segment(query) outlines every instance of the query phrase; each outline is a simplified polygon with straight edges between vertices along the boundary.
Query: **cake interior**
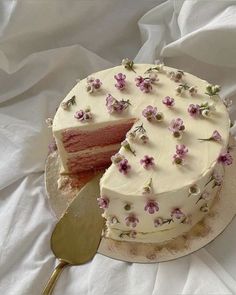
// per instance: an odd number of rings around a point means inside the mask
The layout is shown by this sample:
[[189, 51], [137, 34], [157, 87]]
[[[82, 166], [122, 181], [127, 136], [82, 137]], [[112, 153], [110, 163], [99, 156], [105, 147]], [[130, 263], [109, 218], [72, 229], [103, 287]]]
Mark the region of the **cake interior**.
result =
[[130, 119], [125, 121], [122, 121], [118, 124], [111, 124], [107, 126], [93, 130], [77, 130], [73, 129], [69, 130], [65, 130], [62, 135], [62, 139], [63, 145], [65, 149], [68, 154], [68, 158], [67, 163], [68, 172], [74, 174], [81, 172], [92, 170], [99, 170], [107, 168], [111, 163], [111, 156], [118, 152], [120, 148], [120, 144], [125, 138], [127, 133], [132, 127], [135, 121], [134, 119]]

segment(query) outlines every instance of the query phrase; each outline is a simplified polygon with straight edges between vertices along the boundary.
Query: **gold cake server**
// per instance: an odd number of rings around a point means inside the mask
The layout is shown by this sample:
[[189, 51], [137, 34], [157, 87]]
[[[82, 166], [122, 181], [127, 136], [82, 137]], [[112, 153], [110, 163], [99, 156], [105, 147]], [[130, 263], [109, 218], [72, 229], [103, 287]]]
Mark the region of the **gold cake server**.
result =
[[81, 189], [66, 211], [64, 215], [56, 225], [51, 237], [51, 248], [55, 256], [59, 259], [59, 263], [56, 267], [46, 285], [42, 294], [45, 295], [52, 294], [52, 292], [56, 282], [64, 267], [72, 265], [80, 265], [92, 260], [97, 251], [101, 239], [101, 235], [104, 224], [104, 218], [101, 217], [102, 210], [99, 208], [96, 200], [99, 195], [99, 181], [102, 175], [98, 174], [95, 178], [85, 185], [85, 187]]

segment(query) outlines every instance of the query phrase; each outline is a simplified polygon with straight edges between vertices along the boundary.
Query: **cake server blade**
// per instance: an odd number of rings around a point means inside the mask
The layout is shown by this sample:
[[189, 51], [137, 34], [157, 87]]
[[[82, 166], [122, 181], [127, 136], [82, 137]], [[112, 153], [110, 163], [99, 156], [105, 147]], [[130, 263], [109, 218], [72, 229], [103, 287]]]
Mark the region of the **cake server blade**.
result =
[[91, 260], [96, 253], [101, 239], [101, 235], [104, 225], [104, 218], [101, 217], [102, 211], [99, 207], [96, 200], [99, 195], [99, 182], [101, 175], [99, 174], [82, 188], [79, 192], [55, 227], [51, 237], [51, 248], [55, 256], [59, 259], [59, 263], [51, 275], [51, 276], [46, 285], [42, 294], [45, 295], [52, 294], [53, 289], [58, 278], [62, 271], [66, 266], [83, 264]]

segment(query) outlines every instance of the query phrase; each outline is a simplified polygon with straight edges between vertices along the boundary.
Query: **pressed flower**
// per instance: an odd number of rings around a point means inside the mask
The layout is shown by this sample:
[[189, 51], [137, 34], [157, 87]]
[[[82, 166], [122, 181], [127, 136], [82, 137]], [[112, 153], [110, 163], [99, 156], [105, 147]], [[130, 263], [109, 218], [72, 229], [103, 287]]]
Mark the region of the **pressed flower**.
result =
[[152, 178], [150, 178], [148, 182], [143, 188], [143, 194], [151, 194], [152, 192]]
[[88, 108], [84, 110], [80, 110], [75, 113], [74, 117], [80, 121], [82, 122], [86, 122], [92, 119], [93, 115], [92, 117], [92, 113], [91, 113], [89, 108]]
[[227, 109], [228, 108], [233, 104], [231, 103], [233, 103], [231, 99], [227, 98], [223, 99], [223, 102]]
[[199, 195], [200, 191], [200, 188], [195, 184], [193, 185], [191, 185], [189, 189], [189, 195]]
[[141, 83], [139, 87], [142, 92], [147, 93], [151, 92], [152, 88], [151, 82], [152, 83], [151, 79], [144, 79], [142, 83]]
[[126, 224], [127, 226], [131, 226], [131, 227], [135, 228], [139, 222], [139, 220], [136, 216], [135, 214], [130, 214], [125, 218]]
[[135, 151], [132, 149], [128, 141], [127, 140], [123, 140], [125, 141], [121, 142], [121, 146], [123, 146], [126, 150], [130, 152], [134, 155], [136, 155]]
[[158, 75], [154, 72], [150, 72], [149, 77], [149, 78], [152, 84], [153, 83], [160, 81], [159, 80]]
[[101, 197], [97, 198], [98, 203], [99, 207], [103, 209], [107, 209], [109, 205], [109, 201], [110, 202], [108, 198], [103, 196], [99, 196]]
[[179, 71], [176, 72], [172, 71], [168, 73], [168, 76], [171, 78], [169, 79], [176, 81], [174, 82], [179, 82], [181, 81], [184, 74], [184, 72], [179, 70]]
[[53, 124], [53, 119], [51, 118], [47, 118], [45, 121], [49, 129], [50, 128], [51, 128]]
[[153, 214], [158, 211], [159, 211], [159, 207], [157, 202], [154, 200], [148, 200], [144, 208], [144, 210], [148, 212], [149, 214]]
[[129, 100], [123, 100], [119, 101], [116, 99], [110, 94], [108, 94], [106, 98], [106, 106], [108, 110], [109, 113], [121, 113], [126, 109], [127, 109], [130, 104]]
[[181, 219], [186, 216], [185, 215], [181, 210], [182, 209], [176, 208], [172, 210], [171, 213], [171, 217], [175, 219]]
[[176, 154], [174, 154], [173, 157], [173, 164], [179, 165], [183, 165], [184, 161], [184, 159], [178, 155]]
[[222, 137], [218, 131], [216, 129], [215, 131], [213, 131], [212, 135], [208, 138], [204, 139], [200, 139], [198, 140], [205, 141], [213, 141], [220, 142], [222, 141]]
[[233, 159], [230, 153], [228, 151], [226, 152], [221, 152], [217, 159], [217, 162], [223, 165], [231, 165], [233, 163]]
[[204, 93], [210, 96], [210, 97], [216, 95], [220, 92], [221, 88], [219, 85], [216, 85], [208, 84], [206, 88], [206, 93]]
[[173, 119], [170, 124], [168, 128], [169, 130], [173, 132], [178, 131], [184, 131], [185, 129], [185, 127], [182, 119], [180, 118], [176, 118], [178, 119]]
[[164, 224], [164, 222], [163, 218], [159, 217], [155, 219], [154, 222], [154, 226], [157, 227], [158, 227]]
[[210, 212], [209, 211], [209, 207], [207, 203], [203, 204], [200, 208], [200, 211], [204, 213]]
[[150, 105], [148, 106], [142, 111], [142, 115], [148, 120], [156, 119], [156, 116], [158, 112], [157, 113], [157, 108]]
[[103, 83], [99, 80], [101, 79], [97, 79], [93, 77], [88, 77], [87, 79], [87, 83], [86, 88], [87, 92], [92, 93], [95, 91], [93, 90], [99, 90], [101, 88], [102, 84]]
[[163, 104], [164, 104], [169, 108], [173, 107], [175, 103], [174, 98], [172, 98], [168, 96], [167, 96], [162, 100]]
[[148, 169], [154, 166], [155, 165], [154, 162], [154, 158], [147, 155], [145, 155], [143, 159], [140, 160], [140, 164], [143, 165], [144, 168], [147, 169]]
[[114, 77], [116, 81], [115, 87], [120, 90], [123, 90], [125, 88], [126, 84], [125, 79], [126, 79], [126, 75], [122, 74], [123, 73], [118, 73], [118, 74], [114, 76]]
[[139, 138], [142, 142], [142, 143], [146, 144], [149, 140], [149, 137], [145, 134], [141, 134], [140, 133]]
[[134, 62], [131, 60], [127, 58], [124, 58], [122, 61], [122, 65], [126, 68], [124, 69], [131, 70], [134, 72], [135, 72], [134, 67]]
[[188, 113], [189, 111], [190, 116], [195, 117], [197, 117], [201, 114], [200, 107], [198, 104], [194, 105], [195, 104], [190, 104], [188, 108]]
[[132, 167], [128, 164], [128, 160], [126, 159], [121, 160], [118, 164], [118, 166], [119, 172], [120, 172], [125, 175], [128, 173], [131, 168]]
[[53, 140], [48, 146], [49, 153], [51, 153], [57, 150], [57, 145], [55, 139], [53, 139]]
[[188, 148], [183, 144], [179, 144], [181, 145], [176, 145], [176, 153], [179, 157], [184, 158], [188, 152]]
[[190, 95], [193, 96], [196, 94], [197, 94], [197, 87], [195, 86], [191, 86], [188, 90]]

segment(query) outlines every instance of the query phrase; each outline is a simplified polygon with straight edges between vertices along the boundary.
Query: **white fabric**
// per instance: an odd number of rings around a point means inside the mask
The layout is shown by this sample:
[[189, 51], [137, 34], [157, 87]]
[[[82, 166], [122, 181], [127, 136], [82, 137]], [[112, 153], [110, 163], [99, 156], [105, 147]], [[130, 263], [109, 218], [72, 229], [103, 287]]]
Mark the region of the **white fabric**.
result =
[[[49, 240], [56, 220], [49, 207], [45, 191], [43, 174], [48, 142], [51, 136], [44, 122], [46, 117], [53, 116], [60, 101], [74, 84], [76, 79], [84, 77], [92, 72], [118, 64], [123, 57], [135, 58], [135, 62], [152, 62], [156, 59], [164, 59], [166, 64], [186, 70], [215, 83], [223, 85], [222, 91], [223, 97], [231, 97], [234, 101], [234, 105], [231, 109], [231, 118], [236, 119], [236, 1], [201, 1], [127, 0], [113, 1], [105, 0], [87, 1], [31, 0], [19, 1], [1, 0], [0, 5], [0, 201], [0, 293], [9, 295], [22, 294], [32, 295], [40, 293], [56, 262], [50, 248]], [[66, 268], [56, 285], [55, 294], [122, 295], [214, 294], [236, 294], [236, 221], [235, 219], [222, 235], [205, 248], [193, 254], [178, 260], [157, 264], [133, 264], [117, 261], [98, 255], [94, 257], [93, 261], [85, 265]]]

